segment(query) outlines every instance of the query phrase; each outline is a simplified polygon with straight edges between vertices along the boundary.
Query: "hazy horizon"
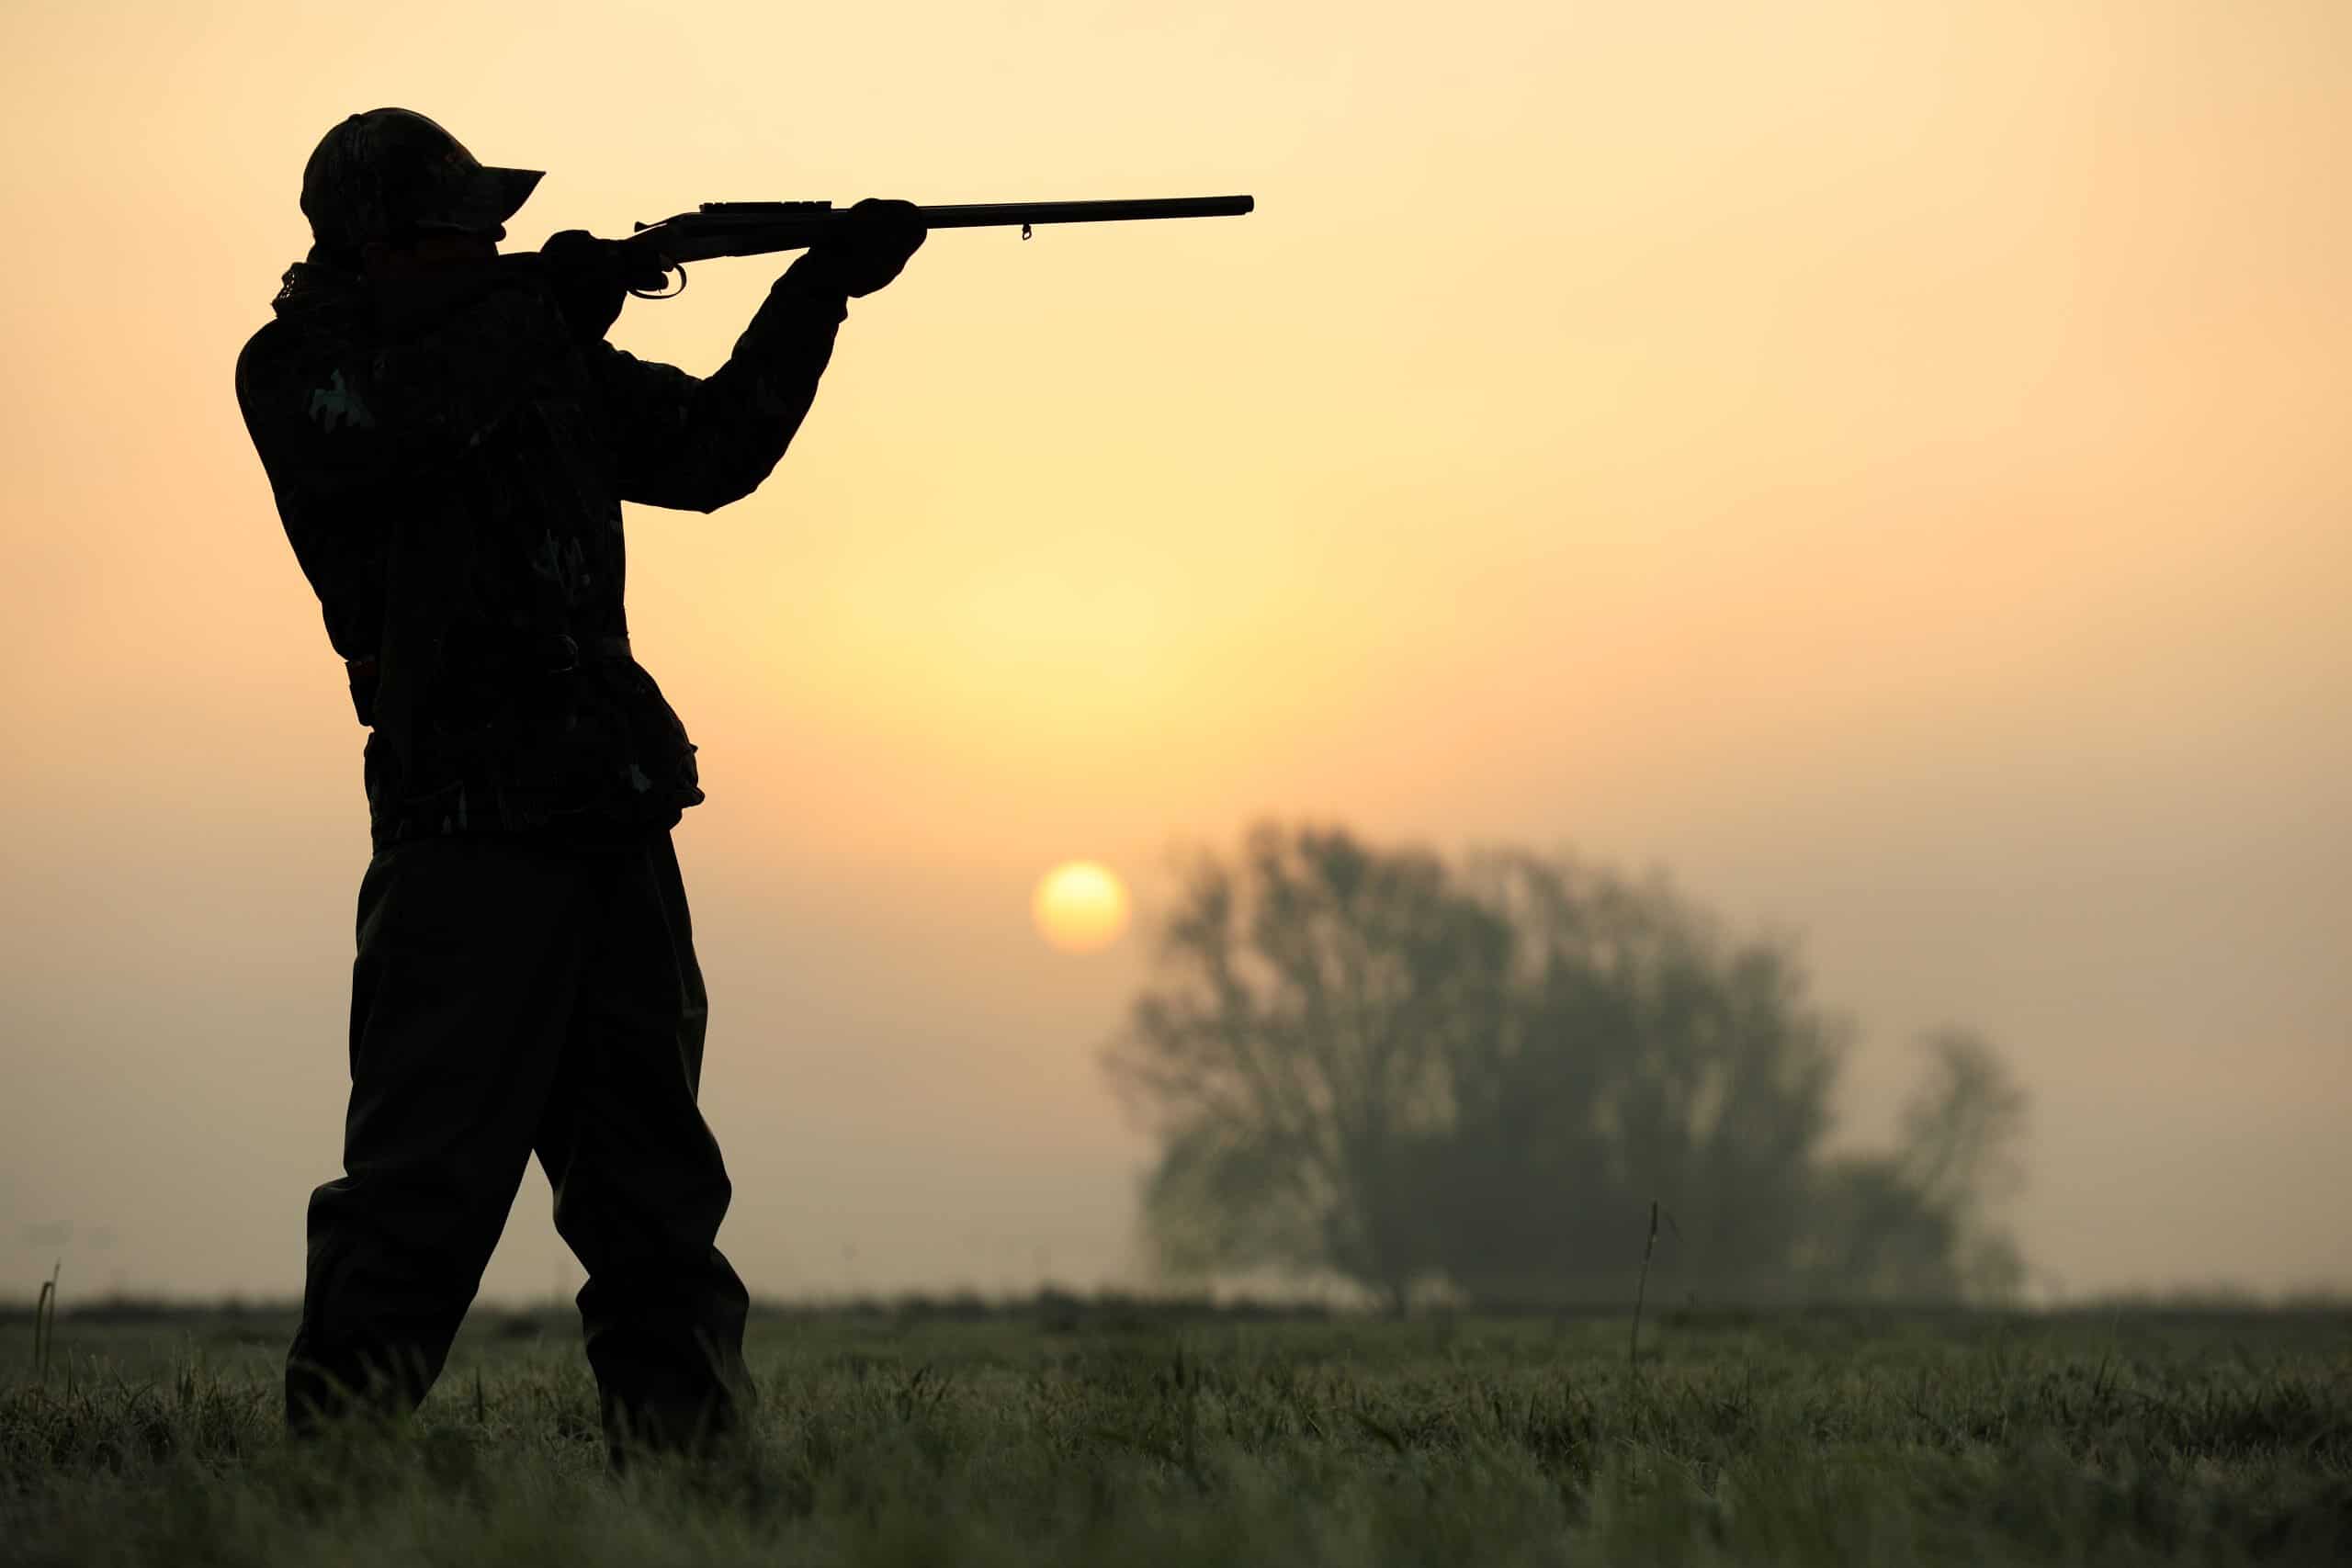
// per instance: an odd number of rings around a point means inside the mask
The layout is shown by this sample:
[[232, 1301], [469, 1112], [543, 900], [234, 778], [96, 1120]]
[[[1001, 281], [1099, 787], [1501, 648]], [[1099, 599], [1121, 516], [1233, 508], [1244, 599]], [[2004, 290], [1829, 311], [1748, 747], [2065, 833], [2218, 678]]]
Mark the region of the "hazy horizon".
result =
[[[2352, 1062], [2352, 641], [2341, 605], [2352, 560], [2352, 203], [2335, 167], [2352, 135], [2352, 7], [1804, 0], [1776, 7], [1200, 6], [1177, 13], [1082, 3], [789, 17], [753, 5], [311, 11], [99, 3], [25, 10], [12, 34], [0, 180], [44, 242], [6, 298], [10, 627], [0, 1125], [0, 1297], [48, 1273], [33, 1227], [69, 1222], [68, 1294], [295, 1292], [308, 1190], [337, 1172], [353, 897], [368, 853], [357, 726], [230, 392], [233, 359], [307, 239], [294, 197], [311, 146], [344, 113], [394, 103], [436, 117], [485, 161], [548, 169], [509, 248], [731, 198], [978, 200], [1254, 193], [1248, 219], [935, 236], [890, 290], [854, 304], [812, 417], [766, 487], [713, 517], [630, 509], [632, 637], [698, 741], [708, 799], [677, 831], [713, 1012], [704, 1099], [737, 1188], [722, 1244], [761, 1296], [1139, 1281], [1133, 1189], [1151, 1149], [1119, 1115], [1093, 1059], [1142, 977], [1170, 845], [1229, 846], [1259, 817], [1342, 823], [1380, 842], [1521, 844], [1670, 875], [1738, 930], [1795, 933], [1822, 1000], [1856, 1022], [1840, 1139], [1883, 1137], [1926, 1030], [1964, 1024], [1999, 1047], [2033, 1099], [2018, 1235], [2043, 1291], [2351, 1288]], [[700, 373], [717, 367], [780, 263], [699, 265], [682, 299], [628, 307], [613, 340]], [[1028, 919], [1036, 878], [1087, 857], [1129, 880], [1137, 925], [1100, 954], [1052, 951]], [[540, 1297], [567, 1269], [533, 1170], [484, 1295]]]

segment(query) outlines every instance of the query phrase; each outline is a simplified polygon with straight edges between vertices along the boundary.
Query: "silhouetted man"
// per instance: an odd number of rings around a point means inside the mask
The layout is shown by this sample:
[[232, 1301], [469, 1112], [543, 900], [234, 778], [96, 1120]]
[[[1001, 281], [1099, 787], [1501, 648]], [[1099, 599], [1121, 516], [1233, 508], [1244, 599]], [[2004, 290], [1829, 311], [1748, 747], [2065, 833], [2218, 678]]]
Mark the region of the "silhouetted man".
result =
[[555, 1189], [555, 1224], [588, 1274], [578, 1299], [609, 1438], [684, 1444], [734, 1427], [751, 1394], [741, 1350], [748, 1295], [713, 1240], [731, 1195], [720, 1154], [696, 1106], [706, 1003], [670, 829], [702, 795], [687, 734], [631, 649], [624, 611], [623, 501], [707, 512], [748, 494], [771, 472], [808, 412], [849, 299], [888, 285], [924, 237], [906, 203], [861, 202], [850, 239], [808, 252], [779, 277], [722, 367], [706, 379], [631, 356], [603, 341], [631, 283], [611, 243], [571, 231], [537, 254], [498, 255], [495, 244], [540, 174], [484, 166], [432, 120], [401, 109], [350, 116], [324, 137], [305, 167], [300, 202], [315, 239], [237, 363], [236, 395], [368, 735], [363, 762], [374, 852], [359, 888], [344, 1176], [311, 1195], [303, 1318], [288, 1359], [288, 1415], [298, 1432], [355, 1396], [390, 1410], [413, 1407], [438, 1374], [534, 1152]]

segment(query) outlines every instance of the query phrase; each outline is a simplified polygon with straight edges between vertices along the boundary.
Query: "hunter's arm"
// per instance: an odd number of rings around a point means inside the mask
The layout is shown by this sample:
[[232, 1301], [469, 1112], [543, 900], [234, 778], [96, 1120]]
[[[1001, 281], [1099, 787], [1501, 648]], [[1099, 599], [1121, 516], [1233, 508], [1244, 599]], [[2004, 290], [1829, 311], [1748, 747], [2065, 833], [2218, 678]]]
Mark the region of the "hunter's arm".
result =
[[703, 378], [667, 365], [646, 361], [601, 343], [591, 346], [591, 363], [601, 385], [608, 414], [606, 428], [617, 457], [619, 491], [624, 501], [707, 513], [749, 494], [768, 476], [791, 443], [809, 408], [846, 310], [844, 294], [803, 260], [779, 277], [721, 368]]

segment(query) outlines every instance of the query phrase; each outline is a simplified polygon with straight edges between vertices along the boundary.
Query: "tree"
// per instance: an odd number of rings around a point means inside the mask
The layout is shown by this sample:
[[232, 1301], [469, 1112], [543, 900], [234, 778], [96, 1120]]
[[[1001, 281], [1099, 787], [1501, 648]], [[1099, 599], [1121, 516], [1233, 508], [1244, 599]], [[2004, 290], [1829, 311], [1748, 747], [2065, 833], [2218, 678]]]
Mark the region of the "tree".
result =
[[1422, 850], [1374, 850], [1343, 829], [1253, 828], [1234, 861], [1198, 855], [1159, 933], [1157, 976], [1105, 1057], [1114, 1082], [1161, 1143], [1144, 1196], [1145, 1225], [1164, 1267], [1184, 1274], [1268, 1266], [1337, 1271], [1401, 1308], [1417, 1280], [1440, 1279], [1483, 1300], [1627, 1297], [1638, 1267], [1647, 1203], [1657, 1199], [1676, 1219], [1681, 1288], [1723, 1300], [1824, 1293], [1944, 1296], [1998, 1288], [2004, 1240], [1984, 1222], [1986, 1196], [2007, 1170], [2023, 1104], [1983, 1043], [1954, 1035], [1937, 1043], [1939, 1077], [1905, 1114], [1904, 1148], [1892, 1157], [1833, 1160], [1824, 1156], [1843, 1028], [1810, 1002], [1802, 968], [1785, 943], [1726, 941], [1708, 917], [1668, 887], [1515, 852], [1480, 856], [1457, 872]]
[[1996, 1051], [1977, 1035], [1958, 1029], [1930, 1035], [1925, 1043], [1931, 1059], [1929, 1080], [1904, 1110], [1897, 1154], [1905, 1184], [1919, 1194], [1946, 1224], [1953, 1242], [1956, 1293], [1975, 1300], [1996, 1301], [2014, 1297], [2025, 1282], [2025, 1265], [2015, 1242], [1996, 1223], [1996, 1212], [2023, 1187], [2021, 1148], [2027, 1125], [2028, 1100]]
[[1766, 1296], [1781, 1291], [1821, 1144], [1830, 1129], [1828, 1101], [1842, 1045], [1842, 1028], [1810, 1004], [1794, 954], [1780, 943], [1725, 942], [1712, 920], [1658, 877], [1640, 884], [1582, 866], [1511, 852], [1479, 858], [1468, 874], [1483, 902], [1511, 928], [1513, 964], [1493, 1011], [1500, 1027], [1470, 1032], [1467, 1048], [1453, 1054], [1457, 1116], [1436, 1199], [1446, 1207], [1442, 1263], [1448, 1277], [1478, 1297], [1626, 1297], [1637, 1274], [1647, 1204], [1656, 1199], [1674, 1216], [1682, 1287], [1713, 1295]]
[[1798, 1267], [1811, 1293], [1913, 1301], [2010, 1299], [2024, 1284], [2024, 1262], [2013, 1240], [1994, 1224], [1994, 1212], [2021, 1183], [2018, 1152], [2025, 1128], [2027, 1100], [1992, 1048], [1973, 1033], [1950, 1029], [1927, 1037], [1929, 1077], [1902, 1109], [1897, 1146], [1888, 1153], [1846, 1156], [1828, 1163], [1822, 1172]]
[[1284, 832], [1267, 825], [1250, 833], [1238, 869], [1206, 856], [1197, 863], [1160, 938], [1161, 984], [1137, 999], [1131, 1031], [1111, 1049], [1108, 1066], [1129, 1100], [1160, 1132], [1164, 1154], [1146, 1190], [1146, 1222], [1165, 1263], [1185, 1270], [1263, 1265], [1333, 1269], [1401, 1303], [1414, 1278], [1436, 1262], [1431, 1210], [1419, 1187], [1436, 1146], [1454, 1124], [1449, 1065], [1490, 1027], [1509, 958], [1509, 928], [1492, 911], [1451, 887], [1443, 866], [1422, 852], [1374, 853], [1343, 830]]

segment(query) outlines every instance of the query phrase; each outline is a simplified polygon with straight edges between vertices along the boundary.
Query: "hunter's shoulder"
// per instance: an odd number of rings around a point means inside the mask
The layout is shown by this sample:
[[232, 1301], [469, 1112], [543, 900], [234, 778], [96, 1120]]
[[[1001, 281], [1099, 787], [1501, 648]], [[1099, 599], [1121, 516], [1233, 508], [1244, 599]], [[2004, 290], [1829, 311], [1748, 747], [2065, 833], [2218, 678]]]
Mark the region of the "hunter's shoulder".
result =
[[236, 357], [236, 379], [240, 386], [287, 360], [299, 348], [300, 333], [281, 319], [272, 319], [253, 332], [243, 343]]
[[257, 404], [290, 378], [300, 355], [299, 335], [281, 320], [272, 320], [260, 327], [248, 337], [237, 355], [233, 374], [234, 392], [250, 423]]
[[316, 339], [281, 318], [266, 322], [250, 335], [237, 355], [233, 374], [233, 389], [239, 405], [250, 425], [265, 419], [267, 412], [316, 378], [312, 373], [319, 356]]

